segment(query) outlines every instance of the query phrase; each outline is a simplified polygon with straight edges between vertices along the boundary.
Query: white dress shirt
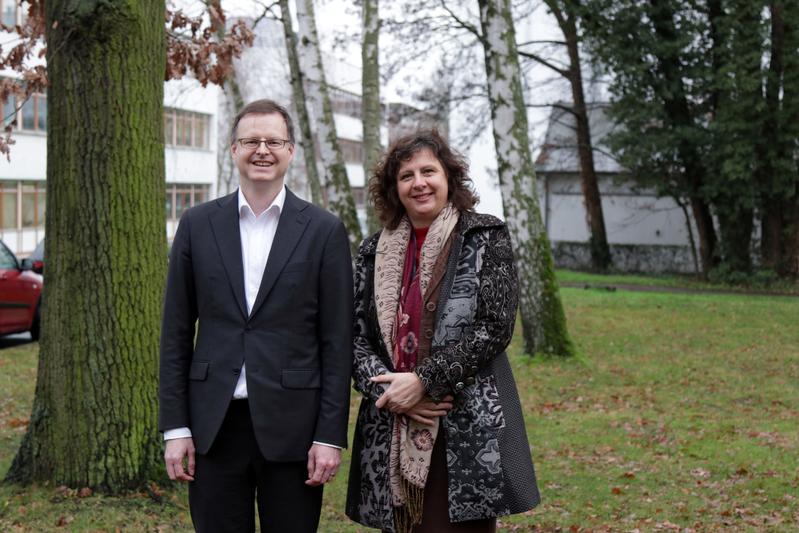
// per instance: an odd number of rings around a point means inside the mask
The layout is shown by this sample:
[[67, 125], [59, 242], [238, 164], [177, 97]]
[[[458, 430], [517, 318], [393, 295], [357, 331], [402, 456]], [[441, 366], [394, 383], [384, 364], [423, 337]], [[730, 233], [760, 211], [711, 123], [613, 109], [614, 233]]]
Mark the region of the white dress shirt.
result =
[[[260, 286], [286, 197], [286, 190], [283, 186], [279, 193], [265, 211], [256, 216], [239, 187], [238, 192], [239, 222], [244, 280], [245, 297], [248, 315], [252, 311]], [[234, 399], [247, 399], [246, 362], [242, 367], [233, 394]], [[179, 438], [191, 437], [191, 432], [189, 428], [185, 427], [168, 430], [164, 432], [164, 440]], [[317, 443], [336, 448], [340, 447], [324, 443]]]

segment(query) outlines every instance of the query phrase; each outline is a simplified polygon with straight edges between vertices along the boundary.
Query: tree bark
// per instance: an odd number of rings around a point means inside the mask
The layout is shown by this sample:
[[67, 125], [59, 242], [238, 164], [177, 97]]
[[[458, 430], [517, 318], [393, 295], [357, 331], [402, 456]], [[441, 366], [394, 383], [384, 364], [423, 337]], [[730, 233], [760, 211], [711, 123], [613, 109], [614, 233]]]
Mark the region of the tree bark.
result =
[[380, 92], [379, 52], [379, 32], [380, 28], [379, 9], [379, 0], [363, 0], [362, 84], [362, 105], [363, 149], [366, 196], [367, 228], [370, 233], [378, 230], [379, 222], [375, 216], [371, 199], [368, 194], [369, 177], [377, 164], [383, 149], [380, 135], [381, 115]]
[[488, 89], [497, 157], [500, 186], [506, 222], [513, 242], [520, 284], [520, 309], [526, 352], [531, 355], [538, 353], [568, 356], [574, 354], [574, 348], [566, 327], [566, 321], [555, 278], [550, 246], [541, 217], [528, 132], [528, 123], [522, 90], [521, 77], [509, 0], [478, 0], [482, 30]]
[[[235, 69], [232, 69], [229, 78], [220, 86], [221, 90], [226, 120], [218, 120], [217, 164], [218, 170], [216, 194], [219, 197], [232, 193], [237, 187], [235, 167], [233, 163], [230, 148], [231, 143], [229, 126], [233, 118], [244, 105], [244, 103]], [[222, 40], [226, 37], [226, 28], [223, 24], [216, 28], [217, 39]], [[207, 0], [208, 5], [222, 11], [221, 0]]]
[[309, 82], [307, 92], [316, 121], [319, 152], [325, 174], [324, 179], [324, 192], [327, 208], [341, 219], [348, 231], [352, 253], [356, 255], [362, 239], [362, 234], [357, 215], [344, 160], [338, 141], [328, 87], [326, 82], [316, 27], [313, 0], [296, 0], [299, 44], [298, 50], [299, 55], [306, 58], [306, 68], [305, 77]]
[[556, 0], [547, 0], [547, 4], [555, 16], [565, 40], [570, 63], [567, 75], [571, 88], [573, 104], [572, 111], [576, 121], [577, 148], [580, 162], [581, 185], [586, 213], [586, 220], [590, 235], [589, 243], [593, 270], [604, 271], [612, 267], [612, 260], [608, 242], [597, 176], [595, 168], [589, 118], [584, 93], [578, 35], [574, 11], [566, 2], [563, 10]]
[[230, 130], [228, 126], [237, 113], [244, 105], [235, 71], [233, 71], [230, 76], [221, 87], [224, 110], [224, 115], [230, 120], [218, 120], [217, 164], [218, 170], [216, 195], [220, 197], [232, 193], [237, 187], [235, 166], [232, 160], [230, 148], [231, 141], [230, 136]]
[[306, 171], [306, 177], [310, 190], [312, 202], [318, 205], [323, 205], [323, 200], [321, 188], [321, 182], [316, 162], [316, 151], [314, 145], [311, 122], [308, 110], [302, 71], [299, 64], [297, 36], [293, 29], [287, 0], [279, 0], [280, 7], [291, 77], [292, 95], [297, 114]]
[[35, 398], [27, 432], [6, 478], [17, 483], [41, 482], [113, 492], [145, 484], [160, 461], [161, 444], [157, 432], [157, 366], [160, 310], [165, 269], [165, 181], [163, 135], [163, 84], [165, 68], [164, 2], [47, 0], [46, 7], [47, 64], [50, 83], [48, 92], [46, 252], [48, 263], [43, 305], [43, 326]]

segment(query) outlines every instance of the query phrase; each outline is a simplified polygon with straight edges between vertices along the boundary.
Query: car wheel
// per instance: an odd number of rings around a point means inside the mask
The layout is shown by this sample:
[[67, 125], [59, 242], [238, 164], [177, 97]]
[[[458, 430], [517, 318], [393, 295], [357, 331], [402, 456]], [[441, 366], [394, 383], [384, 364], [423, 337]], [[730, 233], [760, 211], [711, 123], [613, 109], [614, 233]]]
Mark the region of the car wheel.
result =
[[33, 341], [38, 341], [40, 337], [40, 328], [41, 324], [40, 315], [40, 306], [41, 302], [39, 301], [37, 305], [33, 320], [31, 326], [30, 331], [31, 337]]

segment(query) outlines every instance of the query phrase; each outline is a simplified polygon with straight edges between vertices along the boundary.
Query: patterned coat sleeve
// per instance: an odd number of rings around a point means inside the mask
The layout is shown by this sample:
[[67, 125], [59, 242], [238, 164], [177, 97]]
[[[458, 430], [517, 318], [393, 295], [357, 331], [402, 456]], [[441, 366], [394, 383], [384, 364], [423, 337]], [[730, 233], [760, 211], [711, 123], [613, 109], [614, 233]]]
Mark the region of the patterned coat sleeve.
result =
[[371, 382], [369, 378], [380, 374], [384, 374], [390, 371], [377, 353], [380, 348], [379, 333], [372, 328], [369, 318], [369, 309], [373, 302], [373, 278], [373, 271], [369, 268], [369, 260], [364, 252], [369, 242], [368, 238], [362, 245], [356, 260], [354, 283], [354, 307], [353, 350], [354, 354], [353, 367], [353, 382], [356, 390], [375, 402], [388, 387], [384, 384], [378, 384]]
[[483, 241], [478, 246], [484, 247], [482, 265], [479, 270], [477, 293], [477, 308], [472, 322], [464, 327], [459, 341], [433, 350], [431, 354], [415, 371], [419, 376], [429, 396], [435, 401], [439, 401], [448, 394], [457, 394], [466, 386], [473, 383], [478, 372], [506, 348], [512, 338], [518, 301], [518, 279], [514, 263], [510, 237], [505, 226], [484, 231], [475, 236]]

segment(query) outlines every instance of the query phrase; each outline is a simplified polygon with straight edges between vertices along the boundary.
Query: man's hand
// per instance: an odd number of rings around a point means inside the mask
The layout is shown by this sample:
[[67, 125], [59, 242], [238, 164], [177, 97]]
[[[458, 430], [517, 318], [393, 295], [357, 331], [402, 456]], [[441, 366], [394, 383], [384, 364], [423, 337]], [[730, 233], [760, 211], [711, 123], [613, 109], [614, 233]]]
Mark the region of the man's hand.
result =
[[305, 484], [311, 486], [317, 486], [322, 485], [332, 480], [338, 471], [341, 461], [341, 450], [334, 447], [314, 443], [309, 450], [307, 467], [308, 471], [308, 479]]
[[435, 424], [434, 418], [445, 416], [453, 406], [453, 397], [449, 396], [445, 397], [442, 402], [437, 403], [431, 400], [429, 397], [425, 396], [422, 400], [405, 413], [409, 418], [413, 419], [422, 424], [432, 426]]
[[391, 412], [396, 413], [406, 413], [417, 404], [421, 401], [425, 394], [424, 386], [418, 376], [414, 372], [390, 373], [378, 375], [370, 378], [372, 382], [379, 383], [388, 383], [389, 387], [376, 402], [376, 407], [381, 409], [385, 407]]
[[[193, 481], [195, 468], [195, 448], [191, 437], [166, 440], [164, 456], [167, 474], [171, 480], [186, 481]], [[184, 471], [184, 458], [187, 462], [187, 467]]]

